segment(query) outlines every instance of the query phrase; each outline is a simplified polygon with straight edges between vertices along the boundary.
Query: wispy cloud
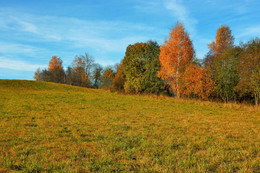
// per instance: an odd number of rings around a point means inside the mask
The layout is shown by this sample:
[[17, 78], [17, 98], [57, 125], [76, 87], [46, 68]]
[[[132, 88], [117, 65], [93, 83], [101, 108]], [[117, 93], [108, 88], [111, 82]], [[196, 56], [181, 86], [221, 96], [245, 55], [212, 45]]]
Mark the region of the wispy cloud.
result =
[[0, 55], [0, 68], [3, 68], [15, 70], [30, 71], [36, 71], [37, 68], [43, 68], [47, 67], [45, 65], [35, 64], [31, 64], [25, 61], [17, 60], [11, 60], [10, 58], [2, 57]]
[[198, 22], [198, 20], [192, 17], [190, 14], [189, 10], [183, 5], [182, 4], [182, 0], [165, 0], [164, 3], [165, 8], [170, 11], [173, 16], [176, 17], [179, 21], [184, 23], [190, 33], [193, 34], [195, 33], [195, 24], [199, 23]]
[[242, 29], [238, 35], [237, 34], [237, 38], [248, 37], [252, 37], [252, 36], [256, 37], [260, 37], [260, 25], [256, 25], [258, 26], [253, 26]]
[[16, 22], [19, 28], [20, 27], [22, 28], [20, 29], [26, 32], [34, 33], [35, 34], [39, 34], [38, 30], [37, 32], [37, 28], [34, 24], [27, 22], [23, 21], [17, 18], [13, 18], [13, 21], [17, 21]]
[[[75, 18], [64, 17], [50, 16], [38, 16], [16, 12], [11, 14], [7, 12], [10, 16], [3, 17], [4, 15], [0, 13], [0, 22], [4, 27], [1, 29], [8, 30], [13, 30], [13, 32], [20, 34], [26, 34], [26, 32], [31, 33], [31, 38], [25, 37], [26, 41], [32, 41], [39, 40], [48, 42], [59, 41], [67, 41], [71, 42], [72, 46], [80, 47], [85, 46], [97, 49], [96, 45], [98, 44], [98, 48], [109, 51], [120, 51], [123, 49], [117, 49], [117, 47], [121, 47], [122, 41], [127, 40], [140, 40], [140, 38], [144, 38], [144, 34], [148, 35], [152, 35], [152, 31], [157, 30], [153, 27], [140, 24], [118, 21], [94, 21], [82, 20]], [[136, 35], [136, 32], [141, 34]], [[145, 38], [149, 38], [149, 36], [145, 37]]]
[[29, 45], [23, 44], [15, 43], [4, 41], [0, 41], [0, 52], [1, 54], [10, 55], [24, 55], [32, 57], [34, 57], [38, 55], [43, 54], [41, 53], [48, 51], [45, 49]]
[[[40, 59], [47, 63], [46, 59], [54, 55], [61, 56], [65, 66], [69, 65], [76, 54], [81, 54], [87, 51], [95, 57], [98, 63], [105, 65], [112, 63], [118, 62], [123, 58], [125, 50], [128, 44], [132, 44], [136, 42], [143, 42], [149, 39], [157, 40], [154, 35], [159, 32], [156, 28], [139, 23], [134, 23], [122, 21], [105, 21], [97, 20], [93, 21], [89, 20], [84, 20], [76, 18], [55, 16], [40, 16], [13, 10], [13, 9], [0, 8], [0, 37], [4, 38], [0, 43], [0, 56], [6, 57], [0, 61], [2, 69], [3, 67], [12, 69], [16, 68], [33, 71], [36, 69], [34, 64], [29, 64], [22, 61], [14, 61], [14, 59], [21, 59], [22, 55], [27, 57], [30, 56], [31, 60]], [[14, 57], [16, 58], [8, 59], [10, 57]]]
[[139, 0], [138, 2], [139, 3], [135, 5], [134, 8], [135, 9], [139, 11], [139, 12], [150, 13], [148, 14], [155, 13], [159, 13], [161, 8], [163, 7], [162, 3], [161, 2], [156, 0], [155, 2], [154, 0], [152, 1], [153, 0], [147, 1], [148, 0], [143, 1]]

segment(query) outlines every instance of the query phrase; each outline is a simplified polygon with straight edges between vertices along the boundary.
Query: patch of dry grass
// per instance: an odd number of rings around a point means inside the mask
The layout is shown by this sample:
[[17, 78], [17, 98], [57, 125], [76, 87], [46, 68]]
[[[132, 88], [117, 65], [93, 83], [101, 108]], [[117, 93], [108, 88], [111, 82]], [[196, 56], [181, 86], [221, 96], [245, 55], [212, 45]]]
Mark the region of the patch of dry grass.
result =
[[99, 171], [104, 172], [117, 171], [130, 172], [219, 172], [256, 172], [260, 171], [259, 148], [260, 112], [258, 107], [230, 104], [225, 104], [197, 101], [191, 101], [171, 98], [148, 96], [119, 95], [108, 91], [87, 89], [58, 84], [28, 81], [16, 81], [0, 80], [0, 169], [9, 171], [16, 170], [26, 172], [56, 172], [94, 172]]

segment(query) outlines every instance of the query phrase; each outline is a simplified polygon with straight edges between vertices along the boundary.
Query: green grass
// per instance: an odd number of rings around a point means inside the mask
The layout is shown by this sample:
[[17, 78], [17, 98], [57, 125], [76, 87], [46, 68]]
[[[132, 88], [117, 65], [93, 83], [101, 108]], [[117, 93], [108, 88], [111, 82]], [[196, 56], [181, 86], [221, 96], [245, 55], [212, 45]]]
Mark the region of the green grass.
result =
[[0, 80], [0, 171], [45, 172], [110, 172], [114, 171], [131, 172], [260, 172], [260, 138], [259, 134], [260, 126], [260, 114], [259, 107], [240, 105], [215, 103], [151, 96], [142, 96], [120, 95], [106, 91], [75, 87], [59, 84], [30, 81]]

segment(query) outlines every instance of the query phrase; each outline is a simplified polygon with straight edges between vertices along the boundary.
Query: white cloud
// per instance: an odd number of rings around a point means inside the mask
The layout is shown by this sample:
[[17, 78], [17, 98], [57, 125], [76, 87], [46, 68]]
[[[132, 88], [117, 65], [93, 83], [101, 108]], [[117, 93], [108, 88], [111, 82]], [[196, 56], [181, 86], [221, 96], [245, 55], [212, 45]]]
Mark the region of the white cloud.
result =
[[25, 61], [17, 60], [12, 60], [5, 57], [1, 57], [0, 55], [0, 68], [12, 69], [13, 70], [30, 71], [36, 71], [37, 68], [44, 68], [47, 66], [43, 65], [31, 64]]

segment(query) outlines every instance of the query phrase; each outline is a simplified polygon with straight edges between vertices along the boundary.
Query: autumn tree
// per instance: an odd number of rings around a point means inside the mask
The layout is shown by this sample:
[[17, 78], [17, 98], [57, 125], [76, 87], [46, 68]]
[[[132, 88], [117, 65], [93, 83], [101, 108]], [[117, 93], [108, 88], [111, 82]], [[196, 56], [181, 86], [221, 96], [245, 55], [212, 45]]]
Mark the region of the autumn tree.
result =
[[234, 37], [232, 36], [232, 32], [228, 26], [223, 25], [217, 30], [216, 34], [215, 41], [212, 41], [212, 43], [208, 44], [208, 47], [209, 51], [205, 59], [204, 58], [204, 63], [205, 67], [209, 67], [213, 74], [215, 76], [216, 64], [219, 60], [223, 52], [228, 48], [233, 47], [234, 41]]
[[40, 77], [41, 73], [40, 67], [39, 69], [38, 67], [35, 73], [33, 78], [37, 81], [40, 81]]
[[73, 61], [72, 63], [73, 75], [73, 79], [72, 84], [78, 86], [87, 86], [88, 84], [88, 79], [85, 72], [85, 64], [84, 60], [80, 57], [78, 57], [76, 56]]
[[74, 75], [73, 80], [73, 85], [75, 85], [85, 87], [91, 87], [92, 74], [91, 72], [93, 67], [94, 61], [94, 59], [86, 53], [85, 55], [77, 56], [75, 58], [72, 63], [73, 75]]
[[94, 79], [93, 84], [93, 88], [96, 88], [97, 89], [101, 87], [102, 73], [103, 69], [102, 66], [96, 63], [96, 64], [93, 65], [93, 81]]
[[43, 69], [40, 74], [40, 78], [39, 79], [40, 81], [51, 82], [51, 72], [47, 69]]
[[66, 72], [65, 71], [66, 75], [66, 84], [72, 85], [73, 81], [73, 71], [71, 67], [69, 66], [68, 65]]
[[53, 56], [49, 62], [48, 70], [50, 71], [50, 80], [51, 82], [64, 83], [65, 81], [65, 74], [64, 70], [62, 66], [62, 62], [61, 58], [57, 58], [57, 56]]
[[113, 91], [124, 92], [124, 86], [125, 82], [126, 78], [125, 80], [125, 75], [123, 73], [123, 67], [121, 62], [117, 67], [116, 73], [114, 78], [112, 82], [112, 85], [111, 90]]
[[204, 63], [205, 67], [209, 69], [211, 74], [212, 74], [212, 79], [215, 83], [214, 94], [215, 97], [219, 97], [225, 102], [229, 102], [230, 98], [234, 98], [235, 100], [235, 94], [234, 89], [236, 85], [238, 77], [235, 69], [238, 61], [237, 60], [237, 56], [239, 55], [236, 55], [235, 50], [237, 51], [239, 50], [234, 49], [234, 37], [232, 36], [232, 32], [228, 26], [223, 25], [217, 30], [215, 40], [210, 44], [208, 44], [209, 51], [204, 61]]
[[234, 37], [232, 36], [232, 32], [228, 26], [223, 25], [217, 30], [216, 39], [216, 40], [212, 42], [212, 43], [208, 45], [208, 48], [214, 52], [212, 53], [217, 55], [223, 53], [225, 49], [231, 46], [233, 46], [234, 41]]
[[186, 68], [192, 61], [195, 53], [193, 48], [192, 41], [191, 41], [187, 32], [186, 33], [184, 27], [181, 23], [177, 23], [175, 27], [171, 29], [171, 31], [169, 35], [169, 40], [165, 40], [163, 46], [162, 44], [160, 54], [159, 58], [160, 58], [161, 69], [158, 74], [160, 78], [164, 79], [164, 80], [171, 88], [175, 93], [178, 98], [180, 97], [180, 93], [182, 81], [181, 80]]
[[241, 55], [240, 62], [238, 67], [238, 71], [240, 75], [240, 79], [237, 88], [240, 92], [240, 95], [244, 95], [248, 93], [252, 95], [254, 97], [255, 103], [257, 106], [259, 104], [260, 94], [260, 41], [257, 37], [256, 39], [250, 41], [246, 44], [243, 47], [243, 51]]
[[191, 63], [186, 69], [184, 74], [183, 75], [183, 79], [182, 79], [184, 82], [182, 88], [182, 93], [187, 96], [196, 97], [200, 98], [204, 100], [208, 99], [212, 92], [213, 92], [215, 84], [213, 80], [212, 81], [212, 76], [210, 73], [209, 69], [206, 68], [200, 65], [198, 65]]
[[215, 91], [218, 95], [224, 102], [229, 102], [232, 98], [235, 102], [237, 99], [237, 94], [235, 90], [240, 78], [238, 71], [239, 60], [240, 58], [241, 48], [237, 46], [238, 47], [229, 47], [224, 50], [218, 57], [215, 61], [214, 64], [214, 78], [216, 83], [215, 90]]
[[103, 74], [102, 81], [102, 88], [106, 89], [110, 89], [112, 85], [113, 80], [115, 76], [115, 74], [112, 68], [112, 66], [111, 68], [110, 66], [106, 68]]
[[201, 98], [205, 100], [209, 98], [212, 94], [214, 90], [215, 85], [215, 81], [213, 80], [212, 79], [212, 75], [213, 75], [210, 70], [209, 68], [203, 67], [201, 69], [201, 76], [202, 76], [200, 80], [200, 82], [201, 82], [199, 86], [200, 86], [200, 89], [198, 94], [200, 97]]
[[215, 59], [216, 59], [224, 52], [226, 48], [231, 47], [233, 46], [234, 42], [234, 37], [232, 36], [232, 32], [228, 26], [223, 25], [217, 30], [216, 34], [215, 41], [211, 42], [213, 43], [208, 44], [209, 51], [207, 56], [204, 62], [206, 66], [211, 66], [211, 68], [213, 68]]

